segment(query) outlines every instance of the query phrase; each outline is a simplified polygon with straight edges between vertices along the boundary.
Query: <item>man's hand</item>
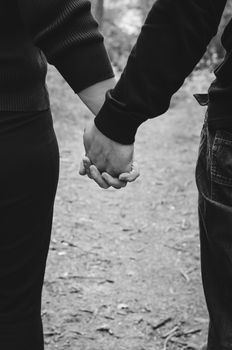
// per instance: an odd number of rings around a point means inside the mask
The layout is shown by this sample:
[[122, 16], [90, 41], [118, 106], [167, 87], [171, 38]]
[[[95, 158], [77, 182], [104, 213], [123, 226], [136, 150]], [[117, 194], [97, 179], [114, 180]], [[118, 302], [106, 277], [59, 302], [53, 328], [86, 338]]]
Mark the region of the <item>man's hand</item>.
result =
[[120, 188], [125, 187], [127, 182], [132, 182], [139, 176], [139, 172], [136, 163], [133, 162], [134, 149], [134, 145], [122, 145], [108, 138], [99, 131], [92, 121], [85, 130], [84, 135], [84, 144], [87, 157], [84, 158], [80, 170], [80, 174], [83, 175], [87, 174], [91, 178], [102, 188], [107, 188], [111, 186], [115, 188]]

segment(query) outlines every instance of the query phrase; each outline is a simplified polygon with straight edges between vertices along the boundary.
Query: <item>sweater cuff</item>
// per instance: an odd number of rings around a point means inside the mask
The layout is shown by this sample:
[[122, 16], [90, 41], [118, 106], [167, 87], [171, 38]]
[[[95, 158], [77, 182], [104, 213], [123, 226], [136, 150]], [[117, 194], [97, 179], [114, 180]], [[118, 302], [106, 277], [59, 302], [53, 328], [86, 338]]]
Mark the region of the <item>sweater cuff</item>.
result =
[[145, 120], [140, 118], [136, 115], [127, 111], [123, 110], [124, 109], [122, 104], [118, 103], [114, 100], [112, 100], [111, 95], [109, 90], [106, 94], [106, 100], [97, 116], [95, 117], [94, 121], [97, 128], [107, 137], [121, 144], [128, 145], [133, 144], [135, 140], [135, 136], [137, 129]]
[[111, 66], [110, 61], [103, 42], [98, 43], [90, 44], [80, 47], [73, 47], [67, 50], [63, 55], [58, 57], [50, 64], [54, 64], [57, 69], [61, 74], [76, 94], [88, 87], [97, 83], [114, 77], [114, 74]]

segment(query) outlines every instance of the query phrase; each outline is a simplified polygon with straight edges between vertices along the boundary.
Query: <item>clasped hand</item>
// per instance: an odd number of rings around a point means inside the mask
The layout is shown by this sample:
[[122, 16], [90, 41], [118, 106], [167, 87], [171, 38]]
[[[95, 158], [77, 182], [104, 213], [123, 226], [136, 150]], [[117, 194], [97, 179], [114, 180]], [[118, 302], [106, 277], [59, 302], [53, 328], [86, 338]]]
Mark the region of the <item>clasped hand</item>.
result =
[[80, 175], [86, 175], [93, 180], [102, 188], [106, 189], [112, 186], [117, 189], [125, 187], [127, 183], [135, 181], [139, 176], [139, 172], [137, 164], [134, 161], [134, 144], [130, 145], [122, 145], [108, 138], [99, 131], [93, 121], [86, 127], [83, 138], [86, 155], [82, 160], [79, 171]]

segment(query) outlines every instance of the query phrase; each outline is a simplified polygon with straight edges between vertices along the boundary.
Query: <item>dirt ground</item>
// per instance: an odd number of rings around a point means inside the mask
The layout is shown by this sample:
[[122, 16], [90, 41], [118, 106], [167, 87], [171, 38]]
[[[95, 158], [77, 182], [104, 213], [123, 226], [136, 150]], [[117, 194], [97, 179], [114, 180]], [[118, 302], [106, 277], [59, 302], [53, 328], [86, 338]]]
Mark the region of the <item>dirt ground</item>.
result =
[[201, 126], [203, 121], [204, 109], [180, 94], [177, 103], [166, 115], [146, 123], [138, 131], [135, 156], [141, 167], [141, 177], [134, 183], [119, 191], [112, 189], [106, 191], [99, 188], [87, 178], [78, 176], [79, 161], [83, 152], [82, 139], [82, 131], [87, 119], [91, 117], [63, 81], [52, 71], [49, 76], [49, 83], [51, 94], [55, 128], [59, 142], [61, 162], [60, 179], [56, 199], [53, 229], [43, 293], [43, 316], [46, 350], [151, 350], [198, 349], [200, 344], [206, 339], [207, 329], [207, 312], [205, 307], [200, 275], [199, 247], [197, 213], [197, 192], [194, 178], [195, 164]]

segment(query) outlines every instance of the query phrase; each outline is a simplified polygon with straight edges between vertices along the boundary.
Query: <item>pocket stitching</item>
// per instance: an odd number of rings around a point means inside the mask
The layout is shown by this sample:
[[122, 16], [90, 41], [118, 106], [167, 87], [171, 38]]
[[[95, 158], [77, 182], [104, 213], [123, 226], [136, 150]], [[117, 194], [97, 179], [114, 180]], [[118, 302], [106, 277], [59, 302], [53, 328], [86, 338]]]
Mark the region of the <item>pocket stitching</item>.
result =
[[[232, 186], [232, 178], [230, 178], [219, 173], [218, 174], [216, 159], [216, 154], [219, 150], [221, 148], [225, 145], [232, 146], [232, 140], [230, 140], [217, 136], [217, 134], [216, 134], [212, 149], [212, 155], [211, 174], [211, 180], [216, 183], [229, 186]], [[221, 135], [221, 130], [220, 133]], [[231, 136], [232, 138], [232, 133]]]

